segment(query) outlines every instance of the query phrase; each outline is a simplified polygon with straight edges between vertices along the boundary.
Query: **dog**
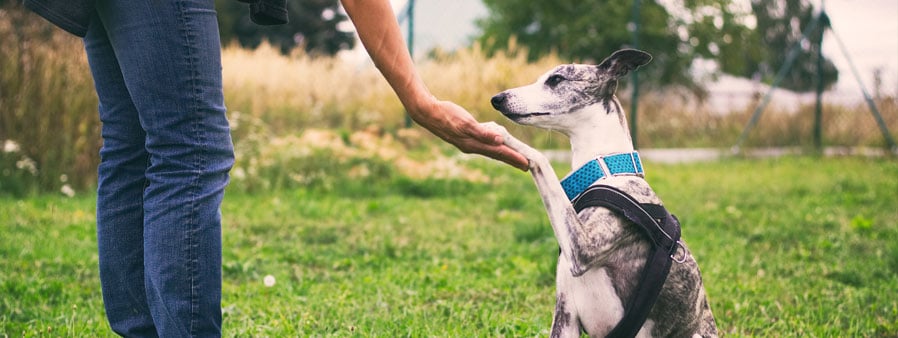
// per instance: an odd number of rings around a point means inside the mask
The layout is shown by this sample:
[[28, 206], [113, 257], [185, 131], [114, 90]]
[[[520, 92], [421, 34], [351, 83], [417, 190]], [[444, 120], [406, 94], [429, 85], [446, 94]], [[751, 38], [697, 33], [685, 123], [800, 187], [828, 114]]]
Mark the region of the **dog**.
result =
[[[510, 135], [506, 129], [493, 122], [483, 124], [503, 135], [505, 144], [529, 159], [531, 173], [542, 199], [560, 248], [556, 274], [556, 303], [551, 332], [551, 337], [579, 337], [582, 331], [592, 337], [606, 337], [623, 318], [630, 298], [647, 290], [637, 290], [638, 278], [647, 264], [652, 244], [636, 224], [609, 209], [599, 206], [587, 207], [578, 213], [571, 203], [569, 194], [544, 155]], [[572, 168], [579, 168], [603, 156], [634, 153], [625, 114], [615, 94], [619, 79], [652, 59], [648, 53], [632, 49], [618, 50], [598, 65], [569, 64], [559, 66], [544, 74], [533, 84], [504, 91], [491, 98], [492, 106], [515, 123], [562, 132], [570, 138], [572, 149]], [[716, 337], [718, 333], [714, 317], [709, 306], [698, 266], [685, 244], [677, 242], [675, 262], [670, 263], [669, 273], [654, 303], [641, 326], [636, 326], [638, 337]], [[611, 175], [587, 185], [599, 184], [613, 187], [627, 194], [640, 203], [661, 204], [661, 200], [639, 173]], [[629, 155], [628, 160], [641, 170], [637, 155]], [[611, 163], [603, 163], [600, 167], [607, 170]]]

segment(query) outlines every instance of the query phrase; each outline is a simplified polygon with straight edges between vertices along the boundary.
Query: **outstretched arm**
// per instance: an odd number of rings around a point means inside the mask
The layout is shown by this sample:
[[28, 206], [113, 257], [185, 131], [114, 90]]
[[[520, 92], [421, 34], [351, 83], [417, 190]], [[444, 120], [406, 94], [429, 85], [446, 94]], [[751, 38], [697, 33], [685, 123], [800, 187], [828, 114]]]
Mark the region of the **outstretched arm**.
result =
[[395, 16], [388, 0], [341, 0], [343, 6], [356, 28], [362, 42], [375, 64], [393, 89], [413, 120], [439, 137], [467, 153], [478, 153], [504, 162], [523, 170], [527, 170], [528, 162], [524, 157], [503, 144], [501, 135], [478, 124], [471, 114], [461, 107], [452, 102], [438, 100], [429, 92], [416, 70], [403, 39]]

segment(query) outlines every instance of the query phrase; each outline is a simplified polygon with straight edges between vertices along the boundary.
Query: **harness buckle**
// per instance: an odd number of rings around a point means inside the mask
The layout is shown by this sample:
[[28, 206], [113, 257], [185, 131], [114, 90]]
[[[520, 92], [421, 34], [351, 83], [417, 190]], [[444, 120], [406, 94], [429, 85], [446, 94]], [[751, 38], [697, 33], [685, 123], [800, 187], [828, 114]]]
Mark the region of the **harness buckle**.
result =
[[678, 240], [676, 243], [676, 248], [673, 253], [670, 257], [674, 262], [681, 264], [686, 262], [688, 258], [688, 254], [686, 249], [682, 242]]

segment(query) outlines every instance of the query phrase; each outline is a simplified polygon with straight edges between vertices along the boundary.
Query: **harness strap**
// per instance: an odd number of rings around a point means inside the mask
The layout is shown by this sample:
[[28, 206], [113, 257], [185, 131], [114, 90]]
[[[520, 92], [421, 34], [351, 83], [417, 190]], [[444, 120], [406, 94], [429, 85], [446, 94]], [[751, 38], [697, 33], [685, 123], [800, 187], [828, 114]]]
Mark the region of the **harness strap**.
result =
[[588, 207], [604, 207], [623, 216], [640, 227], [648, 237], [652, 245], [649, 256], [634, 293], [625, 305], [623, 318], [606, 337], [633, 337], [637, 334], [647, 318], [660, 293], [673, 261], [673, 257], [680, 245], [680, 226], [678, 220], [666, 210], [663, 206], [655, 204], [641, 204], [629, 195], [613, 187], [602, 185], [594, 185], [573, 201], [573, 206], [578, 213]]

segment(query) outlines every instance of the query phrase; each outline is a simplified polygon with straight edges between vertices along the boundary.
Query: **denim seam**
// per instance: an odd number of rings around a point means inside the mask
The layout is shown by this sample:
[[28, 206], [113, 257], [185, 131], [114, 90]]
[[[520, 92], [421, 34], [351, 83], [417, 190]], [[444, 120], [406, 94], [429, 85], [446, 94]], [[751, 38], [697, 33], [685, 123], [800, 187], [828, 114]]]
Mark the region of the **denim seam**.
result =
[[[198, 246], [197, 239], [199, 231], [197, 217], [198, 212], [197, 191], [200, 187], [200, 182], [202, 175], [201, 165], [202, 160], [199, 154], [194, 153], [192, 166], [197, 171], [188, 191], [190, 204], [189, 208], [190, 214], [186, 225], [189, 229], [185, 233], [189, 275], [190, 303], [190, 317], [188, 330], [191, 337], [196, 335], [199, 311], [199, 297], [197, 288], [198, 278]], [[199, 110], [198, 97], [200, 92], [197, 82], [198, 74], [193, 32], [184, 1], [178, 1], [176, 4], [179, 15], [179, 19], [182, 23], [181, 27], [184, 46], [186, 50], [186, 57], [190, 71], [191, 100], [187, 112], [190, 116], [189, 120], [192, 126], [191, 133], [196, 136], [198, 144], [205, 144], [201, 132], [198, 117]]]

